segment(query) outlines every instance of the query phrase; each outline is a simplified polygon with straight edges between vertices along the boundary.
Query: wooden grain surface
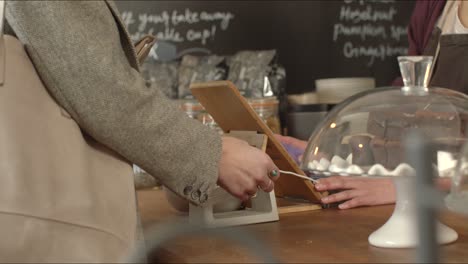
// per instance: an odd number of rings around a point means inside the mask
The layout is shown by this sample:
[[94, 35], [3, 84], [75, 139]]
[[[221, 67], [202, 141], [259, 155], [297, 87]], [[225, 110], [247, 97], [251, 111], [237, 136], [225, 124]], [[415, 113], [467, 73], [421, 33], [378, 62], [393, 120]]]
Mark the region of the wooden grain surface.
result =
[[[368, 235], [382, 225], [392, 213], [393, 206], [377, 206], [347, 210], [328, 209], [280, 215], [280, 222], [258, 224], [243, 227], [250, 233], [265, 243], [281, 261], [291, 263], [392, 263], [396, 262], [403, 263], [414, 262], [414, 251], [410, 249], [386, 249], [373, 247], [367, 243]], [[257, 258], [246, 249], [226, 242], [218, 238], [203, 237], [193, 238], [186, 237], [166, 245], [154, 254], [161, 262], [186, 263], [228, 263], [259, 262]], [[139, 207], [144, 227], [167, 222], [175, 218], [183, 220], [186, 216], [176, 212], [169, 206], [161, 190], [140, 190], [138, 194]], [[443, 221], [458, 232], [460, 238], [454, 243], [440, 247], [441, 261], [445, 263], [449, 262], [468, 263], [468, 218], [449, 213], [443, 216]]]
[[[241, 131], [255, 131], [267, 135], [268, 139], [266, 153], [269, 155], [280, 170], [291, 171], [305, 176], [305, 174], [288, 154], [280, 142], [277, 141], [273, 133], [249, 105], [232, 83], [228, 81], [212, 81], [214, 82], [197, 83], [191, 84], [191, 92], [204, 107], [222, 129], [225, 132], [236, 130]], [[279, 196], [288, 196], [301, 197], [310, 201], [318, 203], [323, 194], [315, 191], [313, 184], [309, 181], [294, 177], [286, 177], [279, 178], [275, 185], [275, 193]]]

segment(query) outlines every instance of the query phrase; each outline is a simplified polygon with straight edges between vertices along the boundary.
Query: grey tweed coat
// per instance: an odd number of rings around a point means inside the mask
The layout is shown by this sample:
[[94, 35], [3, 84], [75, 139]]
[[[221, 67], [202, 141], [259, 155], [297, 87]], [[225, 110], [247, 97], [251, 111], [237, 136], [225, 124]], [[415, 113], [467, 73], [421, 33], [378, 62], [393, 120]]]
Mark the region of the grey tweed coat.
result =
[[204, 202], [217, 181], [219, 159], [221, 155], [221, 140], [218, 134], [189, 118], [159, 91], [147, 89], [140, 73], [135, 51], [113, 2], [99, 1], [7, 1], [6, 15], [9, 26], [24, 45], [46, 87], [62, 107], [66, 109], [85, 132], [158, 178], [170, 189], [194, 203], [199, 204]]

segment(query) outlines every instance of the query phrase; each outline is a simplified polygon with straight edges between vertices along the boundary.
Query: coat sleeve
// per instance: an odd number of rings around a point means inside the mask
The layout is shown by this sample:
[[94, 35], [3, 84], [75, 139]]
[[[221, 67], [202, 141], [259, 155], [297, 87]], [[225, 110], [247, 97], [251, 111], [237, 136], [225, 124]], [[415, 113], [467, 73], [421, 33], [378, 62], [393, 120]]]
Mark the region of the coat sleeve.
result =
[[104, 1], [8, 1], [6, 14], [8, 22], [25, 47], [46, 87], [62, 107], [66, 109], [84, 131], [99, 141], [161, 180], [169, 189], [197, 204], [203, 203], [216, 183], [218, 175], [218, 164], [221, 153], [221, 138], [216, 132], [189, 118], [159, 91], [148, 89], [139, 73], [126, 57], [125, 51], [130, 44], [119, 29], [110, 9]]

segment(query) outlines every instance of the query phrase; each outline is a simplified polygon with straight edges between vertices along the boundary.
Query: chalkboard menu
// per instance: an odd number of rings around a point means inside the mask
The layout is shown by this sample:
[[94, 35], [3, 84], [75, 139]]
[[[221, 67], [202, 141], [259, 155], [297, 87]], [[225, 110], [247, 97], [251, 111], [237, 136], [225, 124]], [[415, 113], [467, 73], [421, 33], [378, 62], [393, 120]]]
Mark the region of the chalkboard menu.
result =
[[[407, 27], [414, 5], [413, 1], [378, 0], [300, 1], [286, 1], [117, 1], [118, 6], [129, 29], [132, 39], [136, 40], [145, 34], [153, 34], [160, 40], [161, 45], [166, 44], [166, 53], [180, 55], [196, 52], [202, 54], [231, 55], [241, 50], [265, 50], [274, 49], [278, 51], [278, 60], [287, 70], [287, 90], [289, 94], [300, 93], [315, 90], [314, 79], [341, 77], [375, 77], [378, 86], [388, 85], [399, 73], [396, 57], [407, 53]], [[152, 52], [150, 59], [158, 59], [156, 52]]]

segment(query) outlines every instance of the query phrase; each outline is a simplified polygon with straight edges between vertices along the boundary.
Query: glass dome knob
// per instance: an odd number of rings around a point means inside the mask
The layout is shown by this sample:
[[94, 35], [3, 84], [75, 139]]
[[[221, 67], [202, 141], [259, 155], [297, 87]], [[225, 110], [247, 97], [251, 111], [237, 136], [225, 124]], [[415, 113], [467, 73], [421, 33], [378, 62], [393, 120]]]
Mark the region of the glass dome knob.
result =
[[416, 95], [420, 94], [423, 95], [427, 94], [428, 90], [428, 85], [430, 77], [431, 70], [433, 58], [432, 56], [399, 56], [398, 59], [401, 74], [403, 79], [404, 85], [402, 88], [404, 94], [412, 95]]

